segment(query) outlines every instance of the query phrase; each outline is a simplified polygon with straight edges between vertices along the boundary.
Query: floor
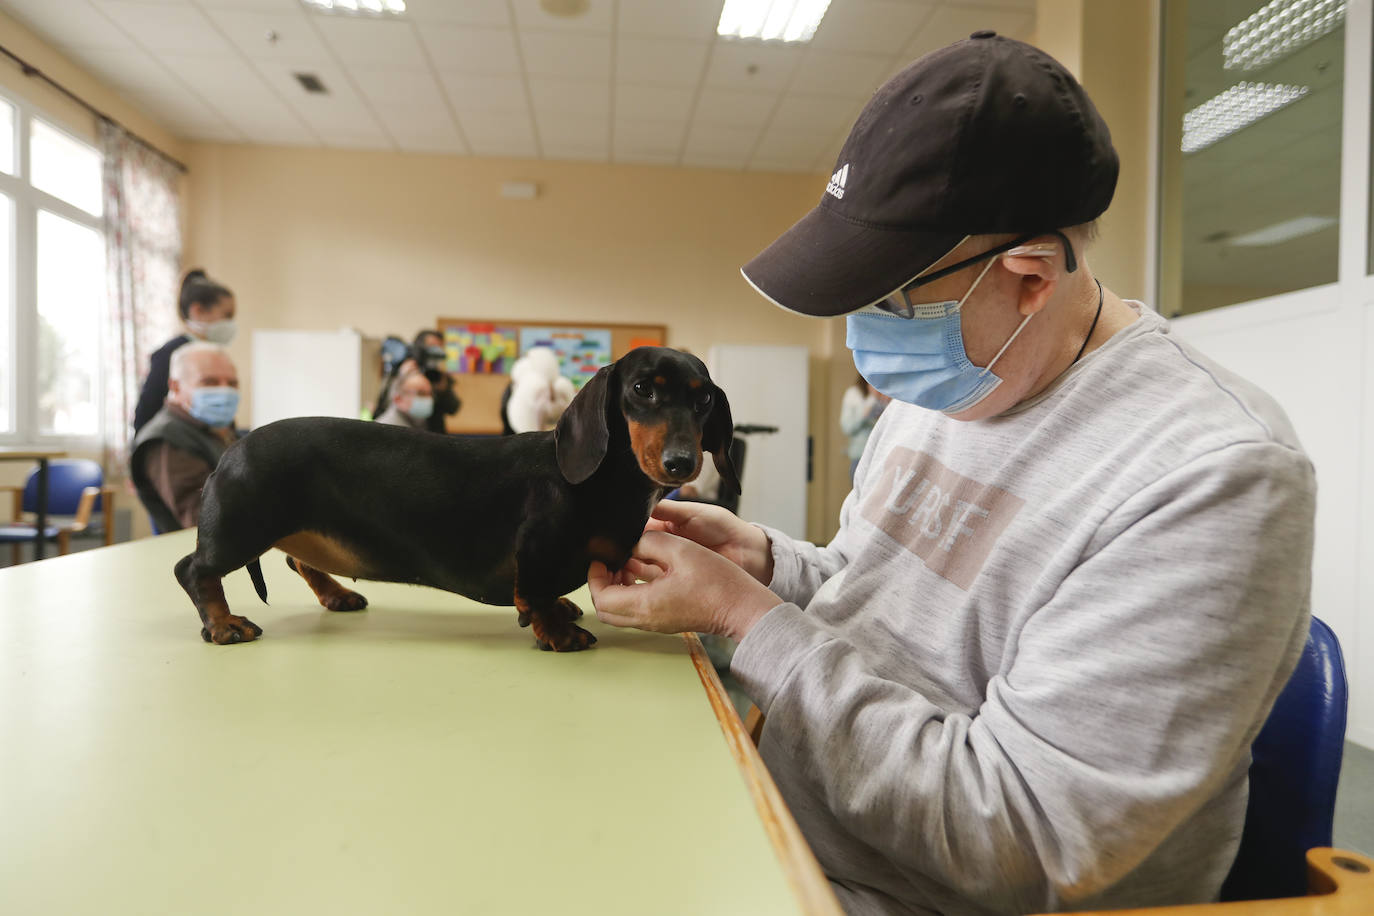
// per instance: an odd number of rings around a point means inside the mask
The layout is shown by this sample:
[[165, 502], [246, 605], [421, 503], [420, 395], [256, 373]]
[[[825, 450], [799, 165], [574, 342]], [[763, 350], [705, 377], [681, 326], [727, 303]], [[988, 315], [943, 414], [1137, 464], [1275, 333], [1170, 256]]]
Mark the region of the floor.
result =
[[1333, 839], [1334, 846], [1374, 856], [1374, 751], [1347, 741], [1338, 789]]

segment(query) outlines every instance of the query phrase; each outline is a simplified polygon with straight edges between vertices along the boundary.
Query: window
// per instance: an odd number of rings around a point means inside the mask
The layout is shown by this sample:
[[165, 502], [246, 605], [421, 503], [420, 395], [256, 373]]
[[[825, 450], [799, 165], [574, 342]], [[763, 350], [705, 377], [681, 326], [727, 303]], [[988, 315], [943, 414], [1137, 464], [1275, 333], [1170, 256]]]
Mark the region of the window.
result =
[[23, 100], [0, 98], [0, 442], [9, 444], [66, 443], [85, 446], [101, 435], [101, 361], [106, 279], [103, 222], [102, 157], [97, 149], [32, 111]]
[[1166, 188], [1181, 189], [1181, 200], [1174, 199], [1178, 237], [1168, 241], [1181, 246], [1180, 279], [1161, 283], [1162, 307], [1167, 315], [1186, 314], [1338, 281], [1342, 120], [1346, 2], [1337, 0], [1193, 0], [1169, 5], [1167, 15], [1181, 14], [1187, 22], [1166, 24], [1164, 49], [1165, 95], [1183, 123], [1165, 124], [1161, 136], [1173, 138], [1161, 152]]

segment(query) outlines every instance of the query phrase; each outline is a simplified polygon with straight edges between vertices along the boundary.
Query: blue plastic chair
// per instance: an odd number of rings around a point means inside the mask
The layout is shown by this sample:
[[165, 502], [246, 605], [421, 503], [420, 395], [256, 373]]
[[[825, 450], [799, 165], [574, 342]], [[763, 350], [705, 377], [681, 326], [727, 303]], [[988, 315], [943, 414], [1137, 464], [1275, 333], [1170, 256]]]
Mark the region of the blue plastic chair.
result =
[[1221, 891], [1222, 901], [1249, 900], [1304, 896], [1308, 891], [1307, 851], [1314, 847], [1331, 847], [1337, 788], [1343, 752], [1347, 706], [1347, 682], [1340, 644], [1329, 626], [1313, 616], [1306, 644], [1295, 670], [1253, 744], [1248, 807], [1238, 854]]
[[[86, 531], [94, 512], [101, 512], [106, 545], [113, 543], [113, 527], [111, 521], [113, 490], [103, 487], [103, 472], [98, 462], [85, 459], [59, 459], [50, 462], [48, 476], [48, 515], [50, 522], [45, 526], [44, 539], [57, 541], [60, 555], [68, 552], [70, 534]], [[25, 542], [33, 542], [37, 533], [36, 524], [24, 522], [22, 513], [37, 513], [38, 473], [36, 468], [29, 475], [23, 488], [13, 520], [8, 524], [0, 525], [0, 542], [14, 545], [14, 562], [18, 562], [18, 545]], [[52, 524], [51, 519], [55, 517], [72, 517], [67, 524]], [[8, 488], [15, 492], [21, 488]]]

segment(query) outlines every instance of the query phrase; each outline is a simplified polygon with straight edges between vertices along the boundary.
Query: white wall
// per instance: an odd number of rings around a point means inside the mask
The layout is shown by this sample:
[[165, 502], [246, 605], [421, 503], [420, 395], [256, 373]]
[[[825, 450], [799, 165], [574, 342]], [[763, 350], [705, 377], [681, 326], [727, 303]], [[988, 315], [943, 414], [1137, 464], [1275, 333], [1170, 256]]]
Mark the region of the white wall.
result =
[[1277, 399], [1289, 416], [1317, 471], [1318, 491], [1312, 611], [1332, 626], [1342, 644], [1350, 689], [1347, 738], [1374, 748], [1374, 284], [1347, 283], [1180, 318], [1171, 322], [1175, 332], [1229, 368], [1261, 386]]

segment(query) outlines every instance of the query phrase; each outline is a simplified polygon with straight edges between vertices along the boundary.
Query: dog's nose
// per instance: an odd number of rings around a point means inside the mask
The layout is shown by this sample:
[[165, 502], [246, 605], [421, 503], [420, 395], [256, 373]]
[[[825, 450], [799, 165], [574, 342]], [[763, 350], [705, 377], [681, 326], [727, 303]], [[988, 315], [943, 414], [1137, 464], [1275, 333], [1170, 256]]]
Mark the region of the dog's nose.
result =
[[695, 461], [692, 455], [685, 454], [676, 454], [664, 457], [664, 466], [670, 476], [674, 478], [685, 477], [695, 468]]

